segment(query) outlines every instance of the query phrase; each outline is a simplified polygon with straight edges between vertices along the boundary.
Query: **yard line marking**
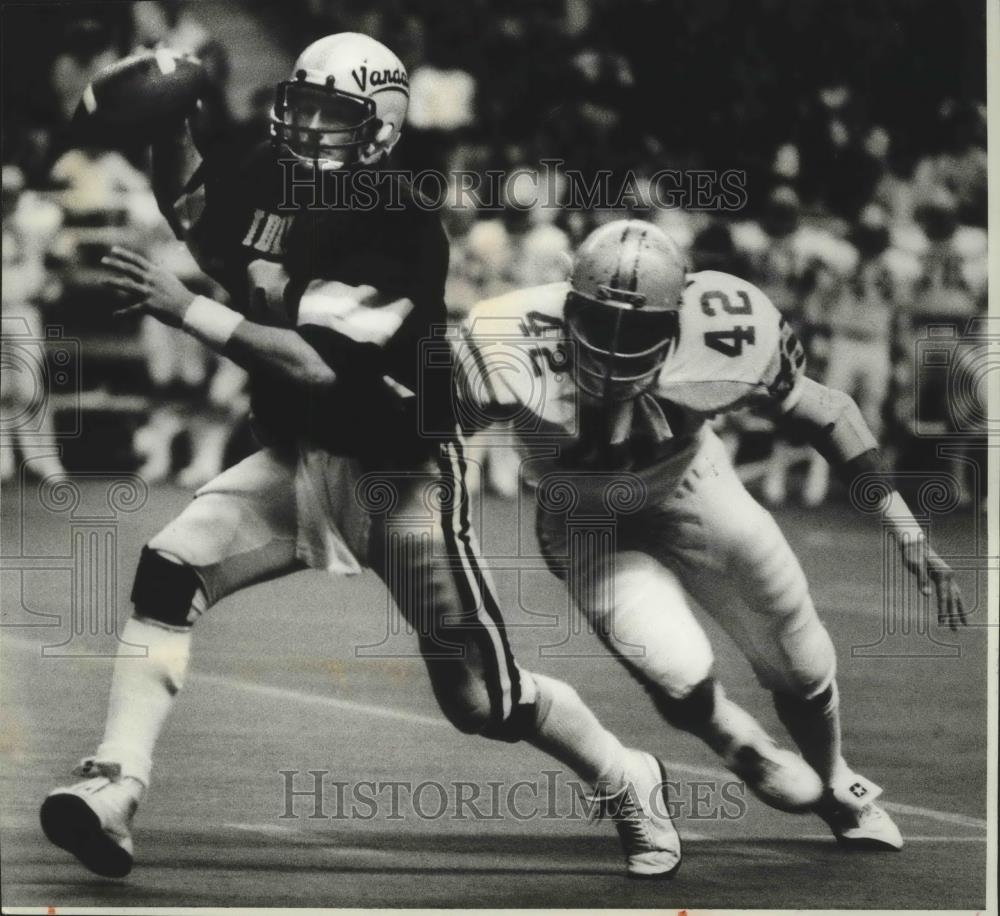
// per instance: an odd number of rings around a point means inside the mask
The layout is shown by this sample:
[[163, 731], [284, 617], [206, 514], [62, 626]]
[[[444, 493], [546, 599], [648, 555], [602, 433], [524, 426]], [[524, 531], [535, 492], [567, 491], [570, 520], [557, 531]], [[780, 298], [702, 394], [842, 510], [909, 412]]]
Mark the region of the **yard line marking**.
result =
[[450, 725], [443, 717], [429, 716], [396, 708], [358, 702], [329, 696], [314, 694], [287, 688], [280, 688], [227, 676], [196, 672], [191, 672], [192, 679], [275, 699], [321, 706], [371, 716], [375, 716], [420, 724], [439, 726]]
[[[192, 671], [188, 678], [279, 700], [301, 703], [349, 712], [438, 727], [452, 727], [443, 716], [429, 716], [414, 712], [266, 685], [227, 676]], [[883, 802], [881, 806], [892, 812], [974, 829], [986, 831], [988, 826], [986, 819], [895, 802]], [[733, 774], [721, 769], [693, 765], [662, 758], [666, 767], [683, 773], [715, 779], [733, 779]], [[0, 644], [8, 644], [21, 649], [38, 650], [42, 645], [36, 641], [4, 633], [0, 637]]]
[[[955, 843], [984, 843], [988, 840], [986, 836], [945, 836], [923, 835], [904, 835], [904, 843], [918, 842]], [[832, 840], [831, 834], [814, 834], [812, 835], [803, 835], [793, 838], [803, 840]]]
[[[433, 717], [388, 707], [384, 707], [264, 685], [225, 676], [193, 673], [194, 678], [272, 698], [301, 702], [347, 711], [442, 727], [451, 727], [443, 717]], [[974, 829], [987, 830], [987, 824], [985, 820], [966, 815], [892, 802], [884, 802], [883, 807], [895, 813], [923, 818]], [[692, 775], [715, 779], [733, 779], [733, 774], [721, 769], [692, 765], [664, 758], [663, 762], [668, 769]]]
[[[273, 698], [299, 702], [368, 715], [377, 715], [402, 721], [451, 728], [450, 723], [443, 716], [429, 716], [396, 708], [379, 706], [284, 688], [274, 687], [227, 676], [194, 672], [190, 677], [197, 680]], [[693, 765], [663, 758], [663, 762], [667, 768], [706, 778], [731, 780], [735, 777], [729, 772], [716, 768]]]
[[267, 824], [235, 823], [224, 823], [221, 827], [231, 829], [268, 835], [286, 836], [297, 831], [293, 828], [285, 825]]
[[[318, 829], [311, 829], [281, 825], [242, 823], [223, 823], [221, 827], [251, 833], [258, 833], [262, 835], [288, 837], [292, 835], [298, 838], [314, 838], [317, 843], [326, 844], [340, 839]], [[337, 846], [342, 851], [371, 853], [387, 857], [396, 853], [380, 849], [374, 846], [356, 845], [354, 846]], [[684, 842], [701, 842], [714, 840], [710, 835], [691, 832], [684, 832]], [[474, 855], [488, 854], [481, 851], [472, 850]], [[784, 857], [787, 853], [775, 853]]]
[[881, 802], [883, 808], [899, 814], [923, 817], [945, 823], [972, 828], [986, 830], [989, 824], [986, 820], [967, 815], [939, 811], [918, 806], [913, 806], [896, 802]]

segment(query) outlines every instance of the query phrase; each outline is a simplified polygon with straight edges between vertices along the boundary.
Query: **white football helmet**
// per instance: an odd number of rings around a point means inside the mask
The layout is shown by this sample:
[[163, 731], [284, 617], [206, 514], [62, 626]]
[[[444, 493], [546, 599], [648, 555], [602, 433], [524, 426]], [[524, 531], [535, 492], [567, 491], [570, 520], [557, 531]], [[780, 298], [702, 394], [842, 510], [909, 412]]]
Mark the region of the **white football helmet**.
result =
[[356, 164], [372, 165], [390, 152], [399, 138], [407, 112], [409, 97], [408, 77], [404, 66], [395, 54], [381, 43], [363, 34], [346, 32], [327, 36], [309, 45], [295, 62], [291, 79], [278, 83], [270, 127], [272, 141], [278, 149], [322, 170], [335, 169]]
[[621, 401], [637, 397], [655, 384], [658, 373], [679, 335], [679, 313], [686, 275], [685, 259], [673, 240], [653, 224], [638, 220], [616, 220], [597, 229], [584, 240], [575, 257], [563, 314], [570, 339], [575, 342], [574, 381], [583, 392], [605, 401]]

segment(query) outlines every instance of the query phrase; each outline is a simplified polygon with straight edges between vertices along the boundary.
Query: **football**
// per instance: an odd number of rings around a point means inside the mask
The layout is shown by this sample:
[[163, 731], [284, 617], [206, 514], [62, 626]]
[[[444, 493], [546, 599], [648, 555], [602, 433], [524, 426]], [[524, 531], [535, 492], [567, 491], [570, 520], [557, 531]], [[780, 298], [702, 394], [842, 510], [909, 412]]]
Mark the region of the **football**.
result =
[[74, 129], [80, 141], [113, 146], [124, 142], [129, 144], [150, 142], [163, 132], [170, 129], [193, 110], [207, 83], [207, 73], [198, 60], [166, 49], [132, 55], [119, 61], [99, 73], [86, 88], [77, 107], [74, 119]]

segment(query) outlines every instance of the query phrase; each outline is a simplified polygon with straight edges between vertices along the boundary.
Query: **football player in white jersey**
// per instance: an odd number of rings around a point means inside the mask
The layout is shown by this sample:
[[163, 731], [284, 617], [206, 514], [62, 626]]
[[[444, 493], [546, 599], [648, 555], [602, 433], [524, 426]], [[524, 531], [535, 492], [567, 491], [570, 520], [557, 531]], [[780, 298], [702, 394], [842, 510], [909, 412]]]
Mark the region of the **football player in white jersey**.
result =
[[[570, 280], [527, 289], [480, 303], [471, 312], [457, 346], [465, 422], [472, 424], [505, 415], [519, 428], [525, 477], [538, 488], [538, 533], [542, 552], [608, 646], [642, 683], [667, 721], [703, 737], [738, 772], [738, 762], [724, 756], [730, 706], [713, 678], [710, 643], [689, 609], [692, 598], [717, 620], [747, 656], [761, 685], [771, 692], [778, 715], [823, 786], [814, 806], [841, 844], [861, 848], [900, 849], [903, 841], [895, 823], [875, 801], [883, 790], [851, 768], [842, 755], [834, 646], [814, 607], [802, 568], [772, 516], [747, 493], [707, 420], [720, 413], [749, 405], [770, 407], [781, 425], [795, 425], [852, 485], [877, 491], [877, 502], [924, 594], [936, 590], [939, 622], [957, 626], [965, 613], [951, 569], [931, 548], [901, 496], [880, 476], [877, 444], [851, 397], [804, 377], [802, 348], [769, 299], [756, 286], [716, 270], [687, 274], [683, 257], [671, 238], [647, 222], [624, 220], [605, 225], [587, 237], [577, 253]], [[568, 535], [568, 519], [610, 516], [615, 520], [614, 541]]]

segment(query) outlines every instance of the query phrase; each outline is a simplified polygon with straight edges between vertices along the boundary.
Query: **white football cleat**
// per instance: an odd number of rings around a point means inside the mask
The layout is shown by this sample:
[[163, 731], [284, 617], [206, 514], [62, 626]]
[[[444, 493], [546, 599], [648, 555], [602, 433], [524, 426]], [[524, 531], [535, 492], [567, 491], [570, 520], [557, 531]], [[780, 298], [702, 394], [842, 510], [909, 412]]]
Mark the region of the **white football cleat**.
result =
[[743, 781], [754, 794], [772, 808], [789, 813], [801, 813], [814, 809], [821, 801], [824, 789], [823, 784], [818, 775], [801, 756], [789, 750], [779, 747], [763, 733], [759, 739], [738, 748], [726, 761], [728, 768]]
[[679, 869], [682, 856], [680, 839], [669, 813], [666, 781], [667, 775], [662, 763], [651, 754], [636, 750], [628, 750], [631, 764], [626, 772], [624, 786], [616, 792], [594, 796], [596, 817], [608, 816], [614, 820], [626, 857], [628, 877], [635, 878], [671, 879]]
[[144, 788], [138, 780], [121, 777], [120, 768], [117, 764], [85, 758], [74, 771], [74, 775], [85, 777], [73, 786], [55, 788], [45, 799], [40, 810], [41, 826], [47, 838], [54, 844], [72, 853], [86, 868], [104, 877], [121, 878], [130, 872], [133, 862], [133, 845], [130, 828]]
[[863, 777], [849, 773], [847, 777], [825, 790], [823, 798], [815, 808], [816, 813], [826, 821], [840, 845], [853, 849], [864, 850], [898, 851], [903, 847], [904, 841], [897, 826], [886, 811], [874, 801], [882, 793], [882, 789]]

